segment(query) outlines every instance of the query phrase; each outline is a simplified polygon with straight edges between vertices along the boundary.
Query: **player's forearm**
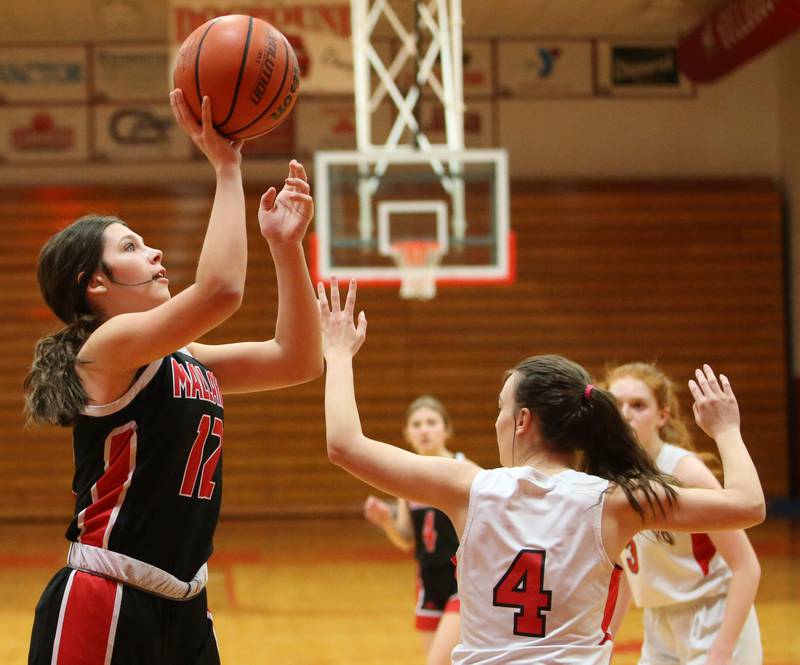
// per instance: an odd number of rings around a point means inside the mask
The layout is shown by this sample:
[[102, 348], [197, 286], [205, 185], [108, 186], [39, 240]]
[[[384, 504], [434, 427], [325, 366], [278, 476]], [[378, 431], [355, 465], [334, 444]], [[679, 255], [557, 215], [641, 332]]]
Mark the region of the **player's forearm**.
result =
[[325, 391], [325, 410], [327, 447], [329, 459], [334, 463], [345, 466], [348, 456], [357, 446], [363, 435], [355, 397], [352, 357], [349, 353], [340, 352], [326, 355], [327, 369]]
[[751, 525], [761, 523], [765, 516], [765, 500], [757, 471], [747, 450], [738, 428], [730, 428], [716, 437], [716, 441], [722, 462], [724, 475], [724, 488], [732, 495], [732, 499], [736, 504], [737, 508], [748, 511]]
[[712, 646], [711, 651], [722, 656], [728, 656], [732, 654], [754, 602], [760, 579], [760, 567], [757, 561], [743, 564], [734, 569], [728, 593], [726, 599], [724, 614], [719, 632]]
[[301, 243], [294, 242], [270, 248], [276, 268], [278, 291], [278, 310], [275, 336], [275, 340], [288, 361], [305, 381], [320, 376], [324, 368], [322, 352], [319, 309], [314, 289], [310, 277]]
[[393, 519], [382, 525], [384, 532], [392, 543], [394, 545], [398, 548], [404, 551], [409, 551], [414, 545], [413, 536], [402, 532], [397, 526]]
[[240, 167], [235, 164], [227, 164], [217, 169], [216, 191], [208, 225], [196, 273], [196, 286], [212, 295], [221, 292], [238, 296], [240, 302], [245, 282], [247, 258], [247, 245], [245, 215], [245, 206]]

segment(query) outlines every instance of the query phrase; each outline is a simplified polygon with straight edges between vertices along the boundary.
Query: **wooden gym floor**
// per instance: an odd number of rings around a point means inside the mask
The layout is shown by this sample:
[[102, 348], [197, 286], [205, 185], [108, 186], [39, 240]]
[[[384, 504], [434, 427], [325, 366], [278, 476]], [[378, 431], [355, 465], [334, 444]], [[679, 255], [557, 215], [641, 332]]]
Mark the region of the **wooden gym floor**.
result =
[[[414, 596], [414, 565], [407, 555], [393, 548], [378, 531], [359, 518], [221, 522], [217, 535], [216, 551], [210, 563], [209, 597], [224, 664], [253, 665], [281, 663], [285, 665], [421, 665], [425, 660], [412, 624]], [[25, 664], [34, 606], [49, 577], [62, 565], [67, 548], [62, 536], [66, 524], [46, 523], [31, 525], [4, 523], [0, 525], [0, 631], [0, 664], [19, 665]], [[764, 571], [757, 601], [766, 665], [800, 665], [800, 521], [772, 519], [750, 532]], [[641, 614], [632, 611], [618, 636], [614, 665], [636, 664], [641, 635]]]

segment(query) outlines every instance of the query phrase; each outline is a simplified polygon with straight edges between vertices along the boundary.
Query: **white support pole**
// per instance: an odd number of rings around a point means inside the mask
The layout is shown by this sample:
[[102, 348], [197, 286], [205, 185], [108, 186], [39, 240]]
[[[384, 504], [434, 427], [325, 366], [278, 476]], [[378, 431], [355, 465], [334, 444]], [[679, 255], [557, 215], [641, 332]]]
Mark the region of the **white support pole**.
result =
[[[428, 157], [427, 161], [451, 199], [451, 231], [456, 242], [464, 240], [466, 229], [464, 166], [461, 160], [452, 157], [446, 163], [434, 155], [437, 149], [445, 148], [452, 152], [464, 151], [461, 0], [417, 0], [417, 25], [406, 27], [391, 5], [392, 0], [351, 0], [356, 117], [356, 134], [357, 148], [359, 152], [387, 155], [375, 162], [358, 164], [359, 238], [365, 246], [374, 239], [373, 199], [399, 145], [405, 131], [414, 132], [418, 144], [412, 149]], [[422, 89], [427, 85], [434, 93], [431, 99], [440, 102], [445, 124], [445, 143], [432, 143], [417, 122], [413, 110], [420, 101]], [[382, 17], [400, 39], [401, 49], [387, 69], [372, 42], [373, 33]], [[389, 133], [383, 142], [373, 143], [372, 118], [387, 97], [396, 113]], [[421, 41], [414, 37], [415, 30], [430, 34], [430, 44], [420, 59], [421, 64], [410, 90], [402, 92], [396, 84], [407, 64], [421, 54]], [[376, 90], [370, 90], [374, 74], [377, 81]], [[441, 82], [437, 77], [435, 69], [438, 63], [441, 74]]]

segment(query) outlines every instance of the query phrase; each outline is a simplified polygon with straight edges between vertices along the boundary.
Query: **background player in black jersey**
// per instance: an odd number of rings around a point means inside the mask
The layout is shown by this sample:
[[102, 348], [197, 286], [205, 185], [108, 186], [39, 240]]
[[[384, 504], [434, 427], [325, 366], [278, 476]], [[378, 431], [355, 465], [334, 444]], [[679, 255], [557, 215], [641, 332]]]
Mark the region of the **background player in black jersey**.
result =
[[[406, 552], [413, 548], [419, 567], [415, 626], [422, 634], [428, 665], [446, 665], [450, 663], [450, 655], [459, 638], [460, 625], [455, 566], [452, 560], [458, 547], [458, 538], [451, 522], [443, 512], [431, 506], [398, 499], [394, 510], [384, 501], [370, 495], [363, 506], [366, 519], [382, 528], [393, 544]], [[465, 459], [463, 454], [450, 452], [446, 443], [453, 433], [452, 422], [443, 404], [436, 397], [422, 396], [413, 401], [406, 410], [403, 434], [406, 441], [420, 455]]]
[[51, 580], [36, 609], [29, 664], [215, 664], [219, 658], [204, 589], [221, 498], [223, 422], [222, 394], [272, 389], [314, 379], [322, 372], [319, 315], [301, 244], [314, 209], [303, 167], [294, 160], [280, 194], [272, 186], [262, 197], [257, 219], [276, 266], [279, 302], [275, 336], [273, 340], [211, 346], [193, 341], [232, 316], [242, 302], [247, 256], [240, 144], [223, 139], [212, 127], [209, 99], [203, 99], [201, 124], [193, 119], [179, 90], [169, 97], [175, 118], [216, 170], [216, 193], [193, 284], [172, 297], [161, 254], [116, 217], [85, 216], [49, 239], [40, 256], [38, 276], [44, 300], [67, 327], [37, 343], [33, 365], [24, 383], [30, 420], [73, 427], [75, 517], [66, 535], [72, 541], [67, 566]]

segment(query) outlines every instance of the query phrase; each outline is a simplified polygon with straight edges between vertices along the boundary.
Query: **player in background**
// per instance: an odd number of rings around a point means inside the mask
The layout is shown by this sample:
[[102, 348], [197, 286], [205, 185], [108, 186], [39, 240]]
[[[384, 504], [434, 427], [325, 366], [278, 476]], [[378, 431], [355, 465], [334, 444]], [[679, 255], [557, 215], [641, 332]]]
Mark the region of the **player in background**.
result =
[[[642, 530], [691, 532], [700, 530], [745, 528], [764, 520], [765, 502], [758, 476], [740, 435], [738, 406], [728, 380], [704, 366], [690, 383], [697, 422], [718, 444], [725, 473], [724, 489], [674, 487], [642, 450], [609, 392], [594, 387], [584, 368], [559, 356], [532, 356], [508, 372], [498, 399], [498, 415], [495, 425], [501, 468], [482, 470], [463, 460], [418, 455], [363, 436], [356, 402], [352, 360], [365, 339], [367, 323], [362, 311], [354, 324], [356, 282], [352, 281], [342, 310], [336, 279], [331, 280], [330, 305], [322, 283], [317, 286], [327, 371], [325, 397], [328, 459], [381, 491], [438, 507], [449, 516], [460, 538], [457, 567], [461, 610], [461, 640], [452, 653], [454, 665], [545, 663], [552, 665], [608, 665], [612, 646], [608, 629], [620, 569], [613, 564], [634, 534]], [[578, 458], [583, 471], [572, 468]]]
[[[416, 617], [415, 624], [422, 637], [428, 665], [449, 665], [450, 655], [459, 638], [459, 604], [453, 559], [458, 546], [458, 538], [450, 521], [444, 513], [432, 506], [398, 499], [394, 507], [370, 494], [364, 505], [365, 517], [383, 530], [394, 545], [405, 552], [413, 549], [418, 565]], [[464, 454], [451, 452], [446, 445], [453, 434], [452, 421], [443, 404], [436, 397], [422, 396], [414, 400], [406, 410], [403, 432], [404, 440], [420, 455], [464, 460]]]
[[66, 535], [71, 542], [67, 565], [49, 582], [36, 609], [29, 658], [30, 665], [142, 664], [163, 665], [220, 663], [206, 596], [207, 565], [220, 506], [222, 489], [223, 393], [261, 391], [304, 382], [320, 376], [322, 364], [318, 310], [301, 243], [314, 211], [303, 167], [293, 160], [281, 192], [271, 186], [262, 198], [257, 218], [276, 268], [279, 300], [274, 340], [218, 345], [201, 344], [194, 341], [236, 313], [243, 298], [247, 252], [240, 144], [223, 138], [213, 129], [209, 98], [203, 99], [201, 124], [193, 118], [179, 89], [169, 95], [176, 120], [208, 159], [216, 174], [216, 191], [193, 285], [172, 296], [161, 251], [147, 246], [144, 239], [117, 218], [89, 214], [48, 239], [40, 254], [38, 275], [42, 296], [66, 328], [39, 341], [25, 385], [27, 412], [31, 421], [73, 427], [75, 515]]
[[[639, 665], [761, 665], [762, 650], [758, 623], [753, 605], [760, 578], [759, 562], [744, 530], [703, 533], [675, 533], [662, 540], [647, 532], [636, 534], [626, 547], [620, 560], [625, 572], [621, 582], [618, 602], [611, 628], [612, 634], [619, 627], [633, 597], [634, 604], [644, 609], [644, 641]], [[616, 399], [623, 416], [636, 433], [638, 441], [662, 473], [676, 477], [685, 487], [718, 488], [722, 486], [699, 456], [693, 452], [689, 433], [680, 416], [679, 404], [673, 382], [653, 364], [636, 362], [608, 368], [604, 382]]]

